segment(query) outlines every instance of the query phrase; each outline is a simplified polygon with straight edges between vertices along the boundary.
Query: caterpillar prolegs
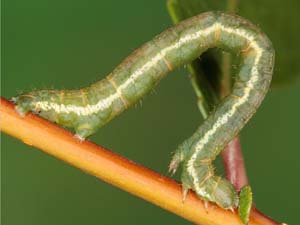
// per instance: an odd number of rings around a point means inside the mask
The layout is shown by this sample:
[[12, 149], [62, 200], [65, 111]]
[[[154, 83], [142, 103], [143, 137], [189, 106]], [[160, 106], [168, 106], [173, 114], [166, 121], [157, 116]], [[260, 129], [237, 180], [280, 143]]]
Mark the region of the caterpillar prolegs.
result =
[[208, 12], [188, 19], [166, 30], [145, 44], [130, 55], [105, 78], [88, 87], [77, 90], [47, 90], [33, 91], [13, 98], [17, 105], [16, 109], [21, 114], [31, 111], [59, 124], [74, 129], [77, 137], [84, 139], [143, 97], [169, 72], [176, 68], [186, 64], [198, 57], [209, 48], [219, 48], [240, 56], [240, 65], [231, 94], [223, 100], [193, 135], [176, 150], [170, 165], [170, 171], [175, 172], [179, 164], [183, 163], [182, 182], [184, 190], [193, 189], [200, 198], [213, 202], [226, 209], [232, 209], [237, 207], [239, 199], [234, 187], [226, 180], [215, 175], [212, 164], [213, 161], [223, 148], [242, 128], [254, 113], [263, 99], [270, 85], [274, 61], [274, 51], [271, 43], [265, 34], [248, 21], [238, 16], [219, 12]]

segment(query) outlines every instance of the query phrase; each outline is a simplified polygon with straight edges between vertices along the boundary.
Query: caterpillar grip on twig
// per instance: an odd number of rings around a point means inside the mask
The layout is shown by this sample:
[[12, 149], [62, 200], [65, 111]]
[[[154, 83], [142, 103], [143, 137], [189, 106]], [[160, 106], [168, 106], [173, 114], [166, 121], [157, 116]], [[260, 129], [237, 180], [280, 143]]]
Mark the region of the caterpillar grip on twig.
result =
[[170, 171], [174, 173], [181, 162], [183, 166], [182, 177], [181, 177], [184, 193], [189, 189], [193, 189], [200, 198], [215, 203], [224, 209], [233, 209], [238, 206], [239, 198], [234, 186], [225, 179], [215, 175], [212, 162], [228, 142], [239, 133], [242, 128], [255, 112], [268, 90], [271, 81], [274, 61], [274, 51], [271, 43], [267, 36], [254, 25], [244, 18], [234, 15], [218, 12], [207, 12], [181, 22], [177, 25], [166, 30], [145, 44], [130, 55], [105, 78], [87, 87], [77, 90], [44, 90], [34, 91], [12, 98], [17, 105], [16, 110], [21, 114], [31, 111], [53, 122], [74, 129], [78, 138], [84, 139], [95, 132], [99, 128], [139, 100], [152, 89], [166, 74], [175, 69], [190, 62], [198, 57], [209, 48], [219, 48], [240, 56], [240, 63], [231, 94], [224, 99], [190, 138], [185, 141], [175, 152], [169, 167]]

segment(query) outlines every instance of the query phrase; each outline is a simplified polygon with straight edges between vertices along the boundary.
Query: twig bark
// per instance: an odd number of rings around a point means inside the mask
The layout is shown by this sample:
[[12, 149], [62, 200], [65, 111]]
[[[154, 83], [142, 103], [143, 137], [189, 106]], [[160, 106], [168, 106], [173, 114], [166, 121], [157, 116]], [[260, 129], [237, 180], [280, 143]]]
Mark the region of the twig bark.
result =
[[[80, 169], [128, 192], [167, 210], [197, 224], [208, 225], [221, 225], [225, 224], [236, 225], [243, 225], [236, 213], [222, 209], [211, 203], [206, 210], [203, 203], [192, 191], [188, 195], [186, 201], [182, 204], [182, 198], [181, 187], [178, 183], [151, 170], [139, 165], [104, 148], [88, 141], [81, 142], [73, 136], [73, 134], [37, 116], [30, 113], [23, 118], [15, 112], [13, 104], [2, 98], [1, 97], [0, 108], [0, 127], [2, 131], [21, 140], [25, 143], [35, 147]], [[278, 224], [260, 213], [256, 209], [252, 209], [249, 225], [278, 225]]]

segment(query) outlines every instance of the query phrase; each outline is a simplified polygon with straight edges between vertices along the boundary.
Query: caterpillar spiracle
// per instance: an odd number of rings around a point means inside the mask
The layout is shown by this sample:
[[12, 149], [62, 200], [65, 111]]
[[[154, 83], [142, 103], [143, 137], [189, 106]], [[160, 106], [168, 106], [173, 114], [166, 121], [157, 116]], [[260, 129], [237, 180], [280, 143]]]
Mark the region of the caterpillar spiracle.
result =
[[39, 90], [20, 95], [12, 99], [16, 104], [16, 110], [21, 114], [31, 111], [53, 122], [74, 129], [78, 138], [83, 139], [93, 134], [99, 128], [139, 100], [146, 94], [168, 73], [176, 68], [189, 63], [210, 48], [219, 48], [240, 56], [240, 64], [231, 94], [224, 99], [190, 138], [185, 141], [175, 152], [169, 167], [170, 171], [175, 172], [180, 163], [184, 166], [181, 177], [184, 193], [189, 189], [193, 189], [201, 199], [213, 202], [225, 209], [233, 209], [238, 206], [239, 198], [232, 184], [225, 179], [215, 175], [212, 163], [216, 157], [228, 142], [237, 135], [259, 106], [268, 90], [271, 81], [274, 61], [274, 51], [271, 43], [267, 36], [254, 25], [244, 18], [234, 15], [218, 12], [207, 12], [190, 18], [163, 32], [131, 54], [105, 78], [84, 88], [77, 90]]

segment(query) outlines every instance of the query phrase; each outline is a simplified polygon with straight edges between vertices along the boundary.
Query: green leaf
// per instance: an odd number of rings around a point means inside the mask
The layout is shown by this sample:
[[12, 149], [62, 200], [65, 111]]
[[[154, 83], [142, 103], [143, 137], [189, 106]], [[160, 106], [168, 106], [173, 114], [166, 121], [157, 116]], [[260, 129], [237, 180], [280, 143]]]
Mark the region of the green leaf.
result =
[[300, 74], [299, 54], [300, 50], [299, 42], [300, 26], [299, 28], [300, 15], [299, 11], [300, 7], [300, 0], [289, 0], [285, 1], [277, 0], [253, 0], [251, 1], [241, 1], [238, 13], [244, 17], [250, 20], [261, 28], [268, 36], [271, 40], [274, 46], [276, 54], [274, 75], [272, 84], [276, 86], [289, 84], [297, 79], [299, 82]]
[[252, 194], [251, 187], [247, 185], [242, 188], [240, 192], [240, 196], [238, 212], [240, 217], [244, 224], [248, 224], [249, 218], [250, 213], [252, 205]]

